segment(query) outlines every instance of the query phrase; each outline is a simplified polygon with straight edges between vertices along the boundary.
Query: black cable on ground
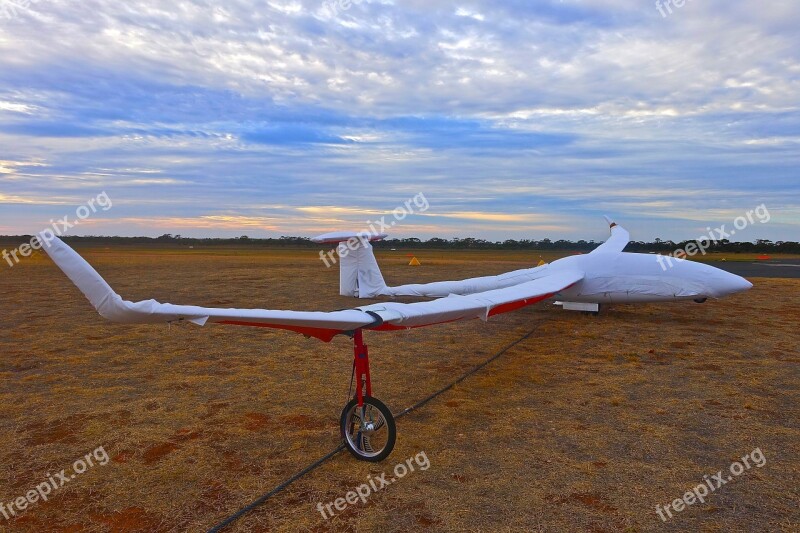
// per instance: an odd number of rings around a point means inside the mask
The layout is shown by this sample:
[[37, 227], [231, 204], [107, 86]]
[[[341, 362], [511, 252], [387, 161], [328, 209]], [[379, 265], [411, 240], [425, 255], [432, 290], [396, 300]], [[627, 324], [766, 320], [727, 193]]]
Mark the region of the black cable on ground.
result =
[[243, 516], [261, 505], [274, 495], [282, 491], [292, 483], [315, 469], [344, 449], [344, 443], [341, 443], [338, 447], [277, 486], [269, 492], [265, 494], [247, 506], [241, 509], [209, 530], [209, 533], [215, 533], [220, 531], [228, 526]]
[[[263, 504], [269, 499], [282, 491], [294, 482], [319, 467], [344, 449], [344, 443], [340, 443], [337, 447], [330, 452], [283, 482], [267, 493], [210, 529], [207, 533], [218, 533], [246, 514]], [[508, 345], [486, 360], [441, 389], [395, 415], [396, 420], [420, 408], [482, 369], [503, 355], [509, 350], [530, 337], [538, 328], [533, 328], [523, 336]]]
[[518, 344], [529, 338], [536, 331], [535, 327], [523, 336], [505, 347], [488, 359], [443, 388], [408, 408], [395, 415], [395, 419], [400, 418], [423, 406], [443, 393], [448, 391], [458, 384], [485, 367], [503, 355], [509, 350]]

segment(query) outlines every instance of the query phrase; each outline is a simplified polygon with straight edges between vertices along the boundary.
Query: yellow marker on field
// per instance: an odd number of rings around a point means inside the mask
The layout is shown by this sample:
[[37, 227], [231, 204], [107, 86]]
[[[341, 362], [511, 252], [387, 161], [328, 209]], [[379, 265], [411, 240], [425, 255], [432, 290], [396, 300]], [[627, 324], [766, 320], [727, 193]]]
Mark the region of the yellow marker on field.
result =
[[540, 266], [547, 264], [544, 260], [540, 259], [539, 264], [538, 262], [537, 267]]
[[421, 266], [421, 264], [417, 258], [416, 257], [412, 257], [411, 262], [410, 260], [409, 266]]

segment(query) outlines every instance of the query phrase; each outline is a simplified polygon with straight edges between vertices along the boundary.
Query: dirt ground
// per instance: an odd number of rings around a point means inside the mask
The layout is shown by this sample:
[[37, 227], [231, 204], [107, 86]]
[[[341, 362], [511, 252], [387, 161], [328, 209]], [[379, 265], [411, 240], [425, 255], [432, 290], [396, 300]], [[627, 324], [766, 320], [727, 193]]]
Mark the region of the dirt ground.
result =
[[[375, 395], [397, 412], [426, 397], [513, 342], [526, 337], [490, 365], [398, 422], [398, 443], [392, 455], [381, 464], [362, 463], [343, 452], [234, 524], [228, 531], [799, 531], [800, 523], [799, 280], [757, 278], [750, 292], [714, 302], [612, 307], [597, 317], [565, 312], [547, 303], [493, 318], [397, 333], [368, 332]], [[229, 326], [128, 326], [106, 323], [46, 257], [0, 268], [0, 499], [7, 506], [63, 469], [73, 473], [76, 459], [95, 463], [7, 521], [0, 513], [1, 531], [205, 531], [339, 445], [338, 417], [346, 398], [352, 361], [350, 340], [341, 336], [328, 344], [287, 332]], [[338, 296], [338, 270], [325, 268], [314, 251], [269, 250], [185, 251], [91, 248], [83, 252], [123, 297], [210, 306], [326, 310], [352, 307], [357, 302]], [[499, 273], [539, 262], [538, 253], [419, 252], [422, 267], [408, 267], [405, 251], [380, 253], [379, 261], [390, 284]], [[767, 462], [749, 469], [663, 523], [655, 510], [666, 505], [757, 448]], [[396, 464], [424, 456], [429, 467], [412, 472], [326, 520], [318, 509], [384, 473], [393, 478]]]

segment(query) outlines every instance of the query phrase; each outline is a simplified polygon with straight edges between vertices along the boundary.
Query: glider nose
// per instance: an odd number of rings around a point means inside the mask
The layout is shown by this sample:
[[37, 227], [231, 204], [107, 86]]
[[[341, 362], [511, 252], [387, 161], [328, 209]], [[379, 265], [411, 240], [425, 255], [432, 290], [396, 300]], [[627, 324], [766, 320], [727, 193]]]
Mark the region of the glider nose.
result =
[[717, 282], [716, 292], [721, 296], [725, 296], [745, 291], [749, 289], [753, 286], [749, 281], [737, 275], [726, 272], [724, 276]]

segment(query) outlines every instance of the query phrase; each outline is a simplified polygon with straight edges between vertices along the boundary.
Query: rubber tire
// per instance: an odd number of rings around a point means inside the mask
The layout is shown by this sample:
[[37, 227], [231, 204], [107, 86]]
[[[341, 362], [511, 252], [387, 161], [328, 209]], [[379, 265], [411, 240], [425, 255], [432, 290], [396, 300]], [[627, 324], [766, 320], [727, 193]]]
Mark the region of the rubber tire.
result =
[[342, 439], [345, 446], [348, 450], [356, 459], [369, 462], [380, 462], [390, 455], [396, 443], [396, 426], [394, 418], [388, 407], [379, 400], [369, 396], [364, 396], [364, 403], [372, 405], [378, 409], [386, 422], [388, 433], [388, 437], [386, 445], [381, 453], [372, 457], [367, 457], [360, 454], [349, 443], [346, 437], [347, 414], [358, 402], [354, 397], [344, 408], [340, 417], [340, 430]]

